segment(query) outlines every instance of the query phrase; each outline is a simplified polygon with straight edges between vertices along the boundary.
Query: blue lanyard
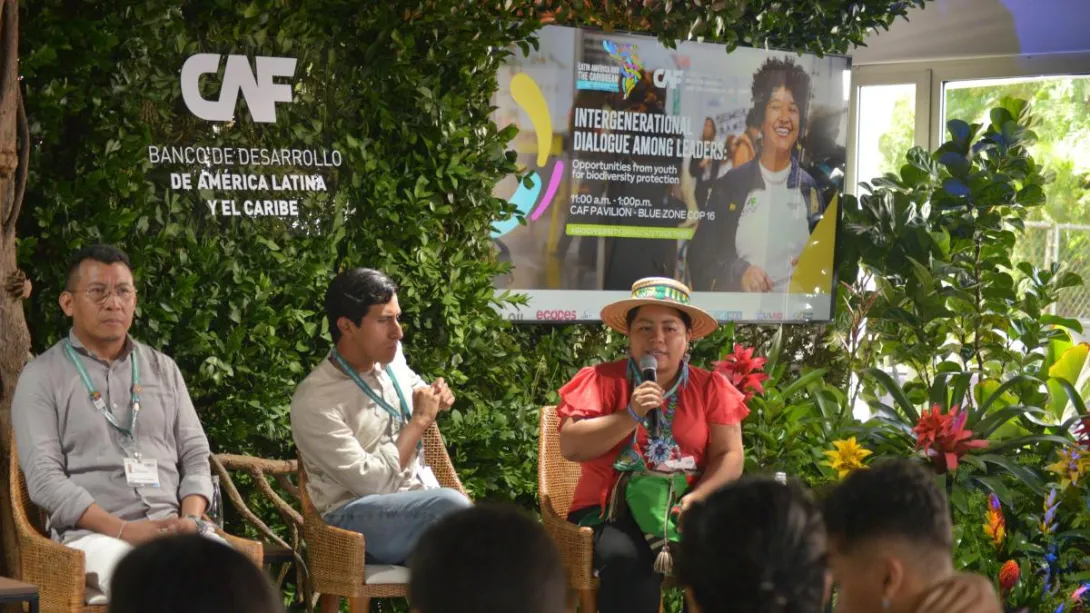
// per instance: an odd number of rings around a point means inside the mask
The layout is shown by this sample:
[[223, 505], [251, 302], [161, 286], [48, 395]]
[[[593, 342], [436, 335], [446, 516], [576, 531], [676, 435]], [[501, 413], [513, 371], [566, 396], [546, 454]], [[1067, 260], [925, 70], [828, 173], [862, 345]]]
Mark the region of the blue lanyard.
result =
[[401, 408], [400, 413], [383, 398], [371, 388], [343, 358], [334, 347], [332, 357], [341, 368], [369, 398], [389, 413], [392, 417], [403, 425], [409, 421], [412, 415], [402, 391], [390, 366], [386, 366], [385, 371], [392, 383], [399, 400]]
[[[132, 373], [131, 402], [131, 413], [130, 422], [127, 428], [120, 425], [112, 413], [108, 410], [100, 392], [96, 389], [86, 368], [82, 361], [75, 351], [70, 342], [66, 339], [63, 343], [65, 353], [75, 366], [81, 378], [93, 405], [104, 417], [110, 425], [132, 441], [135, 447], [135, 437], [137, 418], [140, 411], [140, 403], [139, 394], [140, 390], [138, 358], [134, 344], [130, 357]], [[139, 453], [134, 450], [133, 455], [139, 460]]]

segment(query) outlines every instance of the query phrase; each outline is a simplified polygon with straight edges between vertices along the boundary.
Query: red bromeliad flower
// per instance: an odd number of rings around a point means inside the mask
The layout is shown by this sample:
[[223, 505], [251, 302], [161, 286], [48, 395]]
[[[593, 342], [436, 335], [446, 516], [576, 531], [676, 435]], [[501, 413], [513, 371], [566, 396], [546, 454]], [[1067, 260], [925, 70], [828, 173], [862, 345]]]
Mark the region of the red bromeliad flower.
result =
[[1090, 448], [1090, 417], [1082, 417], [1079, 424], [1076, 427], [1076, 433], [1079, 444], [1085, 448]]
[[973, 431], [964, 429], [968, 413], [962, 413], [956, 404], [948, 413], [944, 414], [936, 403], [930, 410], [924, 410], [917, 425], [913, 430], [917, 436], [917, 449], [923, 449], [932, 460], [939, 474], [957, 469], [959, 458], [972, 449], [984, 448], [988, 446], [988, 440], [973, 440]]
[[1001, 589], [1005, 592], [1010, 591], [1018, 582], [1020, 578], [1020, 566], [1013, 560], [1008, 560], [1000, 569], [998, 577]]
[[723, 374], [734, 387], [745, 394], [746, 403], [756, 394], [762, 394], [764, 390], [761, 383], [770, 377], [762, 371], [767, 359], [762, 357], [753, 358], [753, 348], [744, 348], [738, 344], [734, 344], [732, 353], [725, 356], [724, 360], [713, 363], [715, 371]]

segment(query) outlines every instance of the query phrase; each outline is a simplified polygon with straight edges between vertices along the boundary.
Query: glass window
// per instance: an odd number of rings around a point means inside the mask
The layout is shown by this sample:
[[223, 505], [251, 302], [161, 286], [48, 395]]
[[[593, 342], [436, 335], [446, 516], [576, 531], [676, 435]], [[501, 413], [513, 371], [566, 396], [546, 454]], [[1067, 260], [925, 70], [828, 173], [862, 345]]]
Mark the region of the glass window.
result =
[[867, 182], [888, 172], [898, 172], [906, 153], [915, 143], [916, 107], [916, 85], [912, 83], [885, 85], [860, 86], [858, 101], [858, 136], [856, 146], [856, 183]]
[[[1046, 204], [1031, 211], [1026, 233], [1021, 239], [1014, 255], [1015, 261], [1029, 261], [1040, 268], [1059, 261], [1090, 282], [1090, 146], [1090, 77], [1069, 75], [1030, 78], [984, 79], [947, 82], [944, 87], [944, 127], [947, 118], [957, 118], [972, 123], [987, 124], [990, 110], [998, 106], [1004, 97], [1019, 98], [1031, 102], [1037, 143], [1029, 149], [1036, 162], [1055, 175], [1055, 180], [1045, 186]], [[1054, 311], [1061, 316], [1090, 320], [1090, 289], [1084, 286], [1065, 291]]]

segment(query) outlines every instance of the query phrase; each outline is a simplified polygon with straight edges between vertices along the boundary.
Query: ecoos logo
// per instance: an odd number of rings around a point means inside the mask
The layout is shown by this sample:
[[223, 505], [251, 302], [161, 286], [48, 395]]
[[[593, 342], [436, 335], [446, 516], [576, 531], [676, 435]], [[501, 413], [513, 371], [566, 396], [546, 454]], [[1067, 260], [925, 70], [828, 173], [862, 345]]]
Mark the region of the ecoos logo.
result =
[[297, 58], [256, 56], [256, 75], [251, 69], [248, 58], [243, 55], [228, 55], [219, 98], [216, 102], [205, 99], [200, 93], [199, 82], [202, 75], [219, 73], [221, 55], [208, 53], [193, 55], [186, 60], [181, 70], [181, 88], [185, 105], [197, 117], [210, 121], [232, 121], [239, 93], [245, 98], [252, 120], [259, 123], [276, 123], [276, 103], [289, 103], [293, 101], [291, 84], [273, 82], [274, 77], [294, 77]]

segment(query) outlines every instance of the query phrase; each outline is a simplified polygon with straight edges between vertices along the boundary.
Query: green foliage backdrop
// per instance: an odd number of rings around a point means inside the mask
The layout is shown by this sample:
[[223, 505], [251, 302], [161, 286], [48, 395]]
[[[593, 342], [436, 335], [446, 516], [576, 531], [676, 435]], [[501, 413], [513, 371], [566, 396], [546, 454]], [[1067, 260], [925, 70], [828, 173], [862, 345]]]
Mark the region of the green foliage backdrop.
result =
[[[133, 256], [140, 302], [134, 334], [178, 360], [215, 449], [277, 458], [293, 456], [286, 412], [295, 386], [330, 347], [320, 303], [327, 281], [343, 266], [366, 265], [384, 269], [401, 284], [408, 360], [426, 377], [446, 376], [460, 395], [459, 408], [441, 423], [460, 471], [477, 498], [508, 498], [534, 507], [537, 407], [555, 399], [555, 390], [581, 366], [618, 355], [622, 345], [599, 326], [512, 326], [493, 313], [492, 279], [504, 271], [494, 258], [487, 231], [493, 221], [512, 214], [514, 208], [490, 195], [493, 184], [516, 168], [506, 150], [511, 133], [500, 133], [488, 117], [498, 69], [512, 46], [529, 44], [542, 16], [570, 25], [598, 25], [658, 33], [667, 40], [701, 34], [711, 41], [837, 54], [924, 0], [825, 0], [818, 5], [777, 2], [464, 2], [449, 0], [395, 2], [168, 0], [82, 2], [39, 0], [22, 4], [22, 74], [34, 145], [29, 189], [20, 229], [20, 261], [37, 288], [27, 308], [36, 352], [49, 346], [68, 330], [56, 303], [67, 255], [80, 246], [100, 241], [118, 244]], [[297, 224], [282, 220], [212, 217], [197, 197], [168, 190], [166, 173], [148, 164], [147, 145], [192, 142], [341, 150], [346, 163], [325, 176], [331, 191], [303, 200]], [[196, 52], [297, 57], [294, 105], [279, 105], [277, 124], [254, 124], [241, 108], [235, 122], [214, 127], [191, 116], [181, 101], [179, 74], [183, 59]], [[795, 360], [833, 362], [817, 330], [800, 326], [786, 344]], [[699, 362], [718, 354], [734, 330], [725, 330], [695, 349]], [[756, 330], [740, 333], [740, 340], [769, 336]], [[218, 91], [218, 83], [205, 83], [207, 97]]]

